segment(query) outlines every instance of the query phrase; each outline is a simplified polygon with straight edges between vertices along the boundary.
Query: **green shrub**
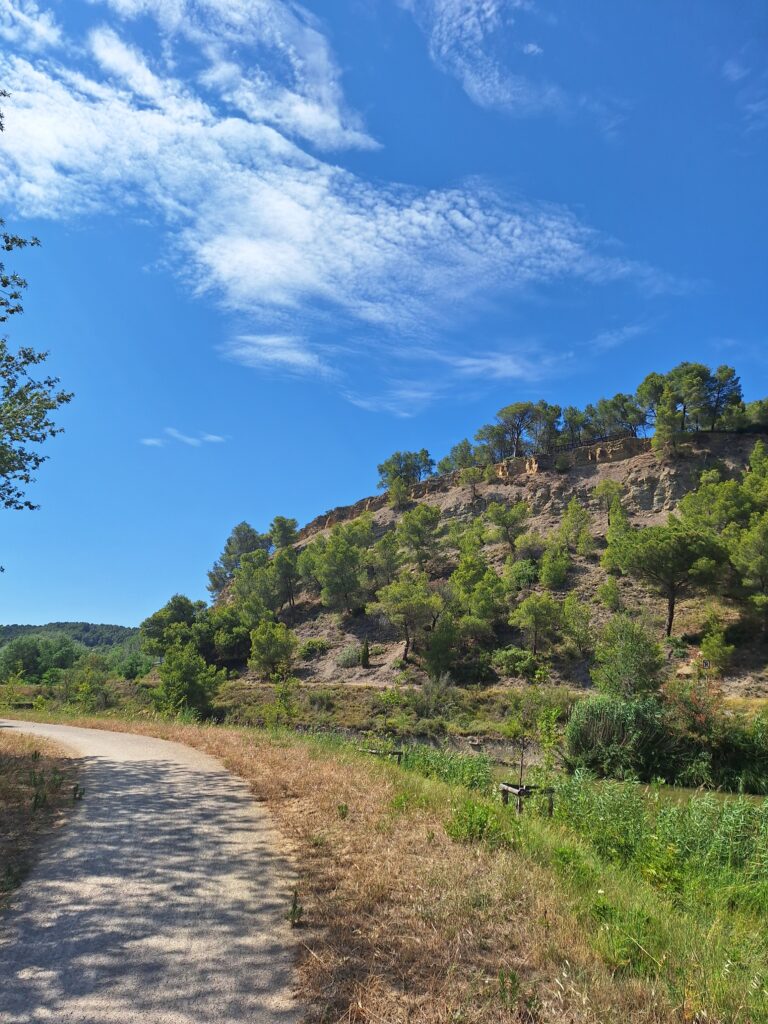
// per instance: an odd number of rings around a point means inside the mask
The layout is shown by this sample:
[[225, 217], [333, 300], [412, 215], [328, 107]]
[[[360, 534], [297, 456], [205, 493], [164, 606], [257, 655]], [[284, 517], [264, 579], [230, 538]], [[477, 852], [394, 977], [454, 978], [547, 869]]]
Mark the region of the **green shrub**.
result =
[[271, 676], [277, 673], [283, 675], [289, 671], [296, 652], [297, 642], [295, 635], [285, 624], [264, 620], [251, 632], [251, 655], [247, 665], [263, 676]]
[[562, 589], [565, 585], [570, 567], [571, 561], [570, 555], [566, 546], [557, 544], [549, 546], [542, 557], [539, 578], [542, 585], [549, 590], [555, 590]]
[[708, 662], [711, 672], [716, 675], [722, 676], [732, 660], [735, 647], [726, 642], [725, 629], [720, 623], [710, 620], [700, 646], [701, 654], [704, 660]]
[[594, 784], [581, 772], [559, 784], [555, 801], [555, 812], [558, 819], [566, 822], [580, 833], [588, 837], [593, 847], [602, 859], [626, 864], [636, 856], [649, 831], [646, 804], [642, 791], [637, 785], [612, 782]]
[[528, 590], [535, 585], [539, 577], [539, 570], [535, 562], [530, 559], [521, 559], [517, 561], [508, 560], [504, 575], [509, 588], [516, 593], [524, 590]]
[[606, 625], [600, 635], [595, 651], [596, 666], [592, 672], [593, 681], [602, 690], [616, 696], [632, 697], [636, 694], [656, 692], [660, 685], [664, 657], [660, 646], [642, 623], [635, 621], [624, 615], [616, 615]]
[[652, 697], [626, 700], [606, 694], [583, 699], [576, 703], [565, 731], [566, 761], [571, 770], [585, 769], [603, 777], [652, 779], [656, 776], [670, 778], [671, 743], [661, 703]]
[[606, 581], [597, 588], [596, 593], [599, 601], [610, 611], [615, 613], [624, 610], [624, 604], [620, 589], [617, 580], [613, 577], [609, 577]]
[[519, 559], [537, 561], [541, 556], [546, 546], [546, 542], [543, 536], [537, 531], [529, 531], [515, 539], [515, 551]]
[[160, 685], [150, 693], [154, 704], [160, 713], [175, 715], [187, 709], [203, 715], [210, 711], [211, 701], [220, 684], [227, 677], [224, 672], [206, 664], [204, 660], [190, 644], [180, 644], [169, 648], [159, 669]]
[[311, 637], [302, 643], [298, 649], [298, 654], [299, 658], [305, 661], [310, 661], [326, 653], [329, 648], [329, 644], [325, 639], [317, 637]]
[[344, 648], [336, 657], [336, 664], [341, 668], [349, 668], [360, 667], [362, 659], [362, 647], [358, 644], [353, 644]]
[[539, 663], [537, 658], [529, 651], [510, 644], [505, 648], [498, 649], [492, 653], [491, 660], [493, 667], [503, 676], [526, 678], [530, 683], [534, 679]]
[[467, 799], [452, 809], [451, 816], [445, 826], [446, 832], [453, 841], [464, 843], [483, 843], [491, 848], [510, 847], [515, 844], [515, 829], [511, 819], [498, 805]]
[[415, 771], [426, 777], [438, 779], [449, 784], [463, 786], [470, 789], [488, 793], [493, 791], [492, 762], [488, 756], [480, 754], [463, 754], [415, 744], [405, 750], [402, 760], [402, 767], [408, 770]]

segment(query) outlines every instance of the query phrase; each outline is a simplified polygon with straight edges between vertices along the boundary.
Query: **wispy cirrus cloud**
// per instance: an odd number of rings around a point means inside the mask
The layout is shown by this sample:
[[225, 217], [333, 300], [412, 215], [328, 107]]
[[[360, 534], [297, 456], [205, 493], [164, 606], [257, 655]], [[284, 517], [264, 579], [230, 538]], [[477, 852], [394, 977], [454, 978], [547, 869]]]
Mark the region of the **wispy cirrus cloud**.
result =
[[608, 329], [599, 333], [587, 342], [587, 347], [594, 352], [605, 352], [616, 348], [631, 340], [648, 332], [649, 328], [648, 324], [634, 323], [615, 328]]
[[222, 354], [229, 360], [254, 369], [268, 368], [280, 370], [296, 375], [302, 375], [326, 377], [332, 375], [333, 371], [316, 352], [312, 350], [304, 338], [288, 335], [241, 335], [222, 346]]
[[290, 136], [301, 138], [322, 149], [349, 148], [374, 148], [379, 144], [367, 134], [361, 118], [345, 104], [340, 80], [341, 74], [319, 20], [300, 4], [282, 0], [90, 0], [113, 10], [126, 22], [144, 15], [154, 18], [165, 41], [167, 54], [171, 53], [174, 40], [182, 39], [196, 48], [203, 64], [193, 72], [197, 83], [204, 91], [248, 119], [269, 125]]
[[613, 137], [626, 119], [628, 108], [625, 101], [617, 97], [596, 96], [572, 91], [558, 81], [558, 68], [549, 66], [545, 60], [533, 62], [530, 58], [544, 57], [545, 47], [530, 38], [533, 33], [558, 31], [557, 19], [531, 0], [398, 0], [400, 6], [409, 11], [425, 35], [431, 59], [438, 68], [457, 79], [468, 97], [480, 107], [518, 116], [553, 114], [572, 117], [586, 115], [607, 138]]
[[[566, 95], [560, 87], [542, 76], [532, 78], [527, 70], [515, 70], [510, 65], [510, 48], [505, 34], [512, 28], [517, 17], [529, 15], [536, 11], [530, 0], [400, 0], [402, 6], [411, 12], [427, 38], [431, 58], [442, 70], [458, 79], [468, 96], [479, 106], [504, 110], [519, 114], [530, 114], [563, 109], [567, 104]], [[544, 52], [536, 43], [519, 46], [527, 56]]]
[[188, 447], [199, 448], [206, 444], [215, 444], [222, 443], [227, 439], [220, 435], [205, 432], [193, 435], [185, 433], [173, 427], [165, 427], [161, 437], [147, 437], [140, 439], [139, 443], [147, 447], [164, 447], [172, 442], [179, 443]]
[[[310, 375], [333, 382], [350, 395], [346, 372], [350, 353], [317, 344], [315, 333], [340, 326], [356, 339], [347, 345], [358, 352], [378, 350], [384, 337], [420, 345], [492, 295], [523, 293], [567, 280], [597, 285], [625, 280], [649, 291], [669, 286], [665, 276], [618, 254], [617, 248], [563, 206], [510, 198], [479, 179], [436, 190], [365, 179], [317, 156], [310, 147], [370, 145], [359, 118], [344, 105], [338, 70], [318, 22], [298, 5], [265, 0], [94, 0], [95, 6], [114, 16], [45, 58], [0, 53], [0, 80], [13, 94], [0, 162], [0, 180], [6, 197], [21, 213], [37, 217], [63, 218], [123, 210], [157, 218], [167, 228], [171, 264], [197, 294], [211, 293], [247, 327], [221, 349], [224, 357], [260, 371]], [[521, 364], [517, 355], [458, 353], [455, 360], [434, 358], [431, 365], [457, 380], [470, 375], [513, 380]], [[259, 97], [247, 102], [221, 85], [235, 73], [228, 65], [243, 59], [241, 46], [265, 57], [258, 65]], [[139, 14], [155, 18], [158, 36], [155, 47], [141, 46], [129, 30]], [[497, 5], [491, 1], [475, 26], [471, 17], [464, 28], [470, 39], [492, 24]], [[410, 388], [393, 385], [386, 402], [421, 400]]]
[[724, 60], [720, 66], [720, 73], [723, 79], [731, 88], [735, 106], [745, 131], [749, 133], [768, 128], [768, 63], [762, 41], [750, 40], [736, 53]]

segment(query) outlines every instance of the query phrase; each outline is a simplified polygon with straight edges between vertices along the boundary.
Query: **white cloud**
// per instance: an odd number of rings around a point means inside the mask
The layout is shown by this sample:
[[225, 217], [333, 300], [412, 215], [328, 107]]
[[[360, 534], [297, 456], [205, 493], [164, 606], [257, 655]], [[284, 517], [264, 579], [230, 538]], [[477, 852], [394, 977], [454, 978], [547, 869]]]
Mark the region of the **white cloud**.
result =
[[172, 427], [166, 427], [164, 433], [171, 439], [188, 446], [195, 447], [200, 447], [203, 443], [201, 438], [187, 435]]
[[429, 406], [442, 389], [438, 386], [426, 384], [422, 381], [388, 382], [380, 393], [373, 395], [363, 395], [353, 392], [346, 392], [346, 398], [351, 404], [370, 412], [379, 413], [383, 412], [401, 418], [410, 418]]
[[724, 62], [721, 69], [723, 77], [730, 82], [735, 83], [741, 80], [749, 74], [749, 69], [742, 64], [738, 60], [730, 59]]
[[541, 379], [551, 367], [551, 362], [545, 358], [508, 352], [487, 352], [464, 356], [441, 356], [442, 361], [449, 363], [458, 373], [467, 376], [498, 380], [523, 380], [528, 381]]
[[758, 39], [751, 39], [741, 47], [738, 57], [732, 57], [724, 61], [720, 67], [720, 74], [733, 89], [734, 102], [746, 133], [768, 129], [768, 65], [765, 58], [765, 52]]
[[51, 11], [41, 11], [33, 0], [0, 0], [0, 37], [17, 46], [25, 48], [34, 52], [59, 45], [61, 41], [61, 31]]
[[227, 359], [253, 369], [275, 369], [301, 375], [329, 376], [332, 371], [315, 352], [311, 351], [302, 337], [285, 335], [241, 335], [222, 347], [222, 352]]
[[345, 106], [340, 81], [341, 76], [318, 20], [300, 4], [275, 0], [91, 0], [113, 9], [126, 20], [145, 15], [153, 16], [171, 49], [175, 38], [181, 38], [197, 47], [205, 65], [198, 77], [205, 89], [252, 121], [271, 125], [288, 134], [298, 136], [323, 149], [346, 147], [375, 148], [378, 144], [368, 135], [360, 117]]
[[166, 427], [163, 432], [165, 436], [161, 438], [155, 437], [149, 437], [140, 439], [141, 444], [148, 447], [165, 447], [169, 442], [174, 441], [189, 447], [198, 448], [205, 444], [212, 443], [222, 443], [226, 440], [223, 436], [209, 433], [201, 433], [197, 435], [186, 434], [173, 427]]
[[588, 342], [588, 347], [594, 351], [603, 352], [616, 348], [634, 338], [647, 333], [649, 326], [642, 324], [630, 324], [621, 327], [602, 331]]
[[[0, 188], [20, 213], [36, 217], [67, 218], [95, 212], [133, 211], [142, 218], [155, 215], [166, 225], [173, 264], [198, 294], [210, 291], [253, 326], [224, 347], [225, 357], [252, 367], [333, 379], [345, 386], [336, 366], [346, 354], [309, 342], [318, 325], [339, 324], [363, 329], [355, 350], [376, 348], [381, 338], [434, 336], [486, 294], [536, 288], [565, 278], [594, 283], [630, 279], [649, 289], [665, 285], [663, 277], [610, 252], [602, 239], [562, 206], [508, 200], [480, 181], [434, 190], [367, 181], [303, 150], [272, 114], [259, 118], [216, 103], [206, 90], [211, 88], [148, 56], [125, 33], [130, 21], [119, 26], [102, 25], [88, 35], [87, 65], [0, 55], [0, 82], [13, 93], [0, 160]], [[127, 20], [142, 13], [156, 17], [164, 43], [175, 41], [174, 31], [195, 37], [201, 47], [215, 44], [221, 70], [228, 38], [261, 39], [295, 68], [293, 96], [325, 97], [318, 109], [339, 114], [333, 130], [338, 142], [349, 129], [329, 48], [309, 15], [269, 0], [166, 0], [109, 0], [112, 9]], [[523, 365], [518, 355], [491, 353], [442, 362], [453, 375], [514, 379]], [[390, 406], [426, 401], [425, 394], [395, 384], [388, 400]], [[322, 76], [330, 76], [331, 92], [321, 90]], [[63, 50], [66, 55], [84, 53], [73, 46]], [[203, 40], [203, 11], [210, 14]], [[200, 445], [203, 435], [181, 442]]]
[[[411, 12], [427, 37], [430, 55], [436, 65], [459, 80], [468, 96], [481, 107], [500, 109], [519, 114], [530, 114], [563, 109], [569, 104], [561, 87], [544, 79], [531, 79], [526, 73], [517, 73], [509, 65], [510, 48], [507, 44], [507, 31], [513, 24], [515, 15], [533, 12], [536, 8], [526, 0], [401, 0], [401, 5]], [[530, 55], [544, 52], [536, 43], [523, 46], [523, 52]]]
[[[631, 262], [600, 254], [601, 240], [563, 207], [508, 202], [491, 189], [474, 182], [462, 188], [429, 190], [372, 184], [309, 155], [269, 127], [218, 114], [176, 80], [158, 77], [131, 48], [121, 47], [114, 36], [97, 37], [102, 60], [123, 77], [119, 86], [60, 66], [36, 66], [20, 58], [0, 58], [0, 73], [13, 95], [0, 171], [5, 193], [25, 215], [61, 217], [137, 204], [156, 208], [173, 227], [176, 250], [199, 289], [215, 288], [230, 308], [253, 313], [274, 326], [280, 317], [335, 307], [357, 322], [401, 328], [445, 321], [472, 296], [495, 287], [520, 288], [569, 276], [599, 281], [640, 275]], [[124, 87], [129, 81], [142, 90], [140, 98]]]
[[537, 44], [532, 42], [530, 42], [523, 45], [522, 50], [523, 53], [529, 56], [539, 56], [543, 54], [543, 48]]

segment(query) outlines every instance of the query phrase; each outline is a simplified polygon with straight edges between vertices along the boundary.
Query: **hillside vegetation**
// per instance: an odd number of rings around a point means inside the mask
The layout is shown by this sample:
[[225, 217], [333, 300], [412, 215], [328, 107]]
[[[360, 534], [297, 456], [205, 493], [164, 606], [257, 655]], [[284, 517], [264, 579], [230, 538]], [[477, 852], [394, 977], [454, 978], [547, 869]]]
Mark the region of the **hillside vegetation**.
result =
[[[685, 363], [664, 375], [651, 373], [632, 395], [622, 393], [581, 409], [526, 402], [509, 405], [436, 464], [427, 451], [395, 453], [378, 467], [383, 494], [326, 514], [299, 532], [297, 521], [278, 515], [264, 534], [244, 522], [235, 527], [209, 576], [212, 605], [176, 594], [141, 626], [141, 652], [124, 676], [135, 679], [157, 664], [139, 684], [110, 684], [106, 666], [63, 667], [58, 681], [19, 667], [14, 683], [41, 682], [40, 699], [60, 698], [62, 687], [86, 709], [131, 701], [161, 714], [225, 715], [239, 721], [370, 731], [394, 737], [494, 736], [516, 746], [536, 745], [554, 729], [564, 766], [606, 776], [768, 791], [767, 725], [759, 699], [768, 694], [765, 639], [768, 616], [768, 457], [760, 435], [768, 426], [768, 400], [745, 405], [734, 369]], [[731, 699], [749, 700], [737, 710]]]
[[110, 647], [124, 642], [137, 634], [137, 628], [110, 624], [101, 624], [86, 622], [53, 622], [42, 625], [14, 624], [0, 626], [0, 647], [20, 636], [36, 635], [43, 636], [64, 636], [86, 647]]

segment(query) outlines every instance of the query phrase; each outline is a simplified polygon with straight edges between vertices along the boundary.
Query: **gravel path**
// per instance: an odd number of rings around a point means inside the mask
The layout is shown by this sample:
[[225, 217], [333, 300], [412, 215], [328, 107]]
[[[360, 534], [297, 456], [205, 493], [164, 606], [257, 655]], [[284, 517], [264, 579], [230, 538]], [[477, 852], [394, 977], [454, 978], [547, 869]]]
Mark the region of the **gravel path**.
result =
[[277, 840], [265, 812], [255, 802], [246, 784], [228, 773], [218, 761], [189, 747], [148, 737], [72, 727], [0, 720], [0, 728], [18, 729], [57, 741], [84, 757], [80, 778], [86, 796], [68, 823], [45, 843], [38, 863], [7, 910], [0, 914], [0, 1023], [9, 1024], [292, 1024], [300, 1017], [291, 996], [292, 936], [284, 919], [292, 883], [289, 865], [276, 850]]

